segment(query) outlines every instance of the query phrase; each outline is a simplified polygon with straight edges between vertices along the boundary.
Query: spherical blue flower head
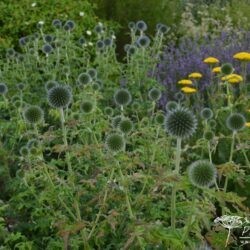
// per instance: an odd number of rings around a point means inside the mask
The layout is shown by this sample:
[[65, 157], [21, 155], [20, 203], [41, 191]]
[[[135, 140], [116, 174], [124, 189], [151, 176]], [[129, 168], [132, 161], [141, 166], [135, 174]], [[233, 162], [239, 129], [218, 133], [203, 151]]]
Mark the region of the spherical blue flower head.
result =
[[193, 113], [189, 110], [183, 107], [179, 107], [175, 109], [170, 111], [169, 111], [166, 117], [165, 122], [165, 126], [166, 130], [171, 136], [184, 139], [189, 137], [193, 135], [197, 128], [197, 120]]
[[99, 51], [100, 50], [104, 49], [105, 45], [103, 41], [104, 40], [100, 40], [96, 42], [96, 47]]
[[50, 44], [46, 43], [48, 44], [44, 44], [42, 48], [43, 53], [45, 53], [47, 55], [53, 52], [53, 48]]
[[113, 134], [109, 134], [106, 138], [105, 144], [107, 149], [112, 152], [115, 153], [117, 153], [124, 150], [125, 148], [125, 141], [122, 135], [121, 135], [117, 133], [111, 133]]
[[217, 172], [216, 174], [216, 169], [213, 164], [206, 160], [198, 160], [190, 165], [188, 169], [188, 175], [191, 182], [194, 186], [196, 186], [200, 188], [205, 188], [209, 187], [213, 184], [215, 183]]
[[0, 93], [1, 95], [5, 95], [8, 91], [8, 88], [6, 84], [4, 83], [0, 83]]
[[129, 22], [128, 24], [128, 28], [131, 30], [135, 30], [136, 26], [134, 22]]
[[52, 26], [57, 29], [60, 29], [62, 27], [62, 23], [61, 20], [57, 19], [54, 19], [52, 22]]
[[115, 92], [114, 97], [114, 99], [115, 103], [119, 106], [126, 106], [131, 102], [132, 98], [130, 92], [126, 89], [119, 89]]
[[71, 92], [68, 87], [64, 86], [56, 86], [52, 88], [48, 91], [48, 101], [51, 106], [55, 108], [63, 108], [67, 107], [70, 103], [72, 99], [72, 95]]
[[149, 37], [144, 35], [145, 36], [141, 36], [137, 39], [136, 44], [137, 42], [138, 47], [145, 48], [146, 48], [150, 45], [150, 41]]
[[24, 118], [27, 123], [34, 124], [38, 123], [43, 120], [44, 114], [43, 110], [38, 106], [34, 105], [32, 106], [30, 106], [26, 108], [23, 114]]
[[234, 113], [230, 115], [229, 115], [226, 121], [226, 124], [227, 128], [234, 132], [240, 131], [241, 130], [245, 127], [246, 121], [245, 117], [242, 114], [238, 113]]
[[72, 31], [75, 27], [75, 22], [71, 20], [67, 20], [69, 21], [65, 21], [67, 22], [64, 24], [68, 26], [70, 31]]
[[136, 23], [136, 28], [140, 31], [146, 31], [147, 29], [147, 24], [143, 21], [141, 20]]

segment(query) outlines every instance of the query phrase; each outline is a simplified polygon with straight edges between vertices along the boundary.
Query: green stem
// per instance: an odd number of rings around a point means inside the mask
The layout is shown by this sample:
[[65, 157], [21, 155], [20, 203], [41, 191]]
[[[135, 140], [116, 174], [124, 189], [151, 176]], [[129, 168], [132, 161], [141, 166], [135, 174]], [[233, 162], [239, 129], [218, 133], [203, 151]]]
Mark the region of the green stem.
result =
[[[241, 149], [245, 159], [247, 166], [250, 167], [250, 163], [248, 158], [244, 147]], [[239, 136], [237, 135], [236, 137], [239, 143], [240, 145], [241, 143], [241, 141]]]
[[65, 120], [63, 108], [58, 109], [60, 110], [60, 112], [61, 126], [63, 134], [63, 138], [64, 146], [68, 147], [66, 146], [68, 146], [67, 137], [67, 133], [65, 125]]
[[229, 229], [226, 241], [225, 247], [227, 247], [230, 237], [231, 232], [230, 227]]
[[134, 214], [133, 214], [131, 206], [129, 197], [127, 188], [125, 184], [125, 178], [123, 174], [120, 166], [119, 161], [115, 161], [117, 162], [118, 169], [122, 182], [124, 188], [126, 203], [128, 210], [130, 218], [130, 219], [134, 219]]
[[[92, 228], [88, 236], [88, 239], [90, 239], [92, 235], [93, 234], [96, 227], [98, 223], [103, 209], [106, 203], [108, 192], [108, 186], [107, 184], [105, 191], [103, 199], [102, 206], [99, 211], [97, 215]], [[111, 173], [109, 179], [109, 181], [112, 181], [114, 174], [114, 168], [112, 168]]]
[[[152, 167], [155, 157], [156, 149], [157, 149], [155, 145], [154, 144], [153, 151], [153, 152], [151, 160], [151, 165]], [[160, 127], [159, 125], [157, 128], [155, 140], [156, 142], [158, 139]]]
[[[177, 189], [176, 187], [176, 183], [173, 184], [171, 199], [171, 225], [172, 229], [175, 229], [176, 219], [176, 193]], [[176, 174], [179, 174], [180, 167], [181, 149], [181, 138], [178, 137], [177, 140], [176, 153], [175, 166], [175, 170]]]
[[[233, 157], [233, 153], [235, 141], [235, 137], [236, 133], [235, 130], [232, 135], [232, 138], [231, 147], [229, 161], [231, 164]], [[228, 183], [228, 176], [226, 176], [224, 186], [224, 192], [226, 192]]]
[[212, 159], [211, 148], [209, 140], [207, 143], [208, 147], [208, 151], [210, 163], [212, 163]]

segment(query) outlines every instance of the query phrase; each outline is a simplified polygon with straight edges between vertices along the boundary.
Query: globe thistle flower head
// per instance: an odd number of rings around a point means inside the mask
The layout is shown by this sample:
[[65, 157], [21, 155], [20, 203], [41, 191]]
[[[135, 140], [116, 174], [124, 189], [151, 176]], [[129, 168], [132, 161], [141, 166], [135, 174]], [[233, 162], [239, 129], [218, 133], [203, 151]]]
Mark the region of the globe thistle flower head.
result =
[[64, 31], [69, 32], [71, 31], [69, 30], [71, 30], [69, 25], [68, 24], [64, 24], [63, 27]]
[[113, 43], [111, 38], [105, 38], [104, 41], [103, 41], [106, 47], [111, 47]]
[[122, 119], [122, 116], [119, 115], [115, 116], [112, 120], [112, 127], [114, 128], [118, 128], [119, 125]]
[[119, 89], [115, 92], [114, 96], [114, 100], [116, 104], [116, 105], [121, 106], [126, 106], [131, 102], [132, 98], [130, 93], [127, 89], [121, 88], [123, 89]]
[[68, 31], [72, 31], [75, 27], [75, 22], [71, 20], [67, 20], [69, 21], [66, 21], [65, 25], [69, 27]]
[[22, 154], [20, 155], [24, 157], [29, 155], [29, 148], [25, 146], [24, 146], [22, 148], [21, 146], [19, 153]]
[[91, 85], [93, 90], [96, 91], [100, 90], [101, 89], [101, 85], [100, 81], [95, 81], [97, 82], [92, 83], [92, 85]]
[[59, 85], [52, 88], [48, 91], [48, 101], [51, 106], [55, 108], [63, 108], [67, 107], [70, 103], [72, 99], [72, 94], [70, 90], [65, 86], [64, 86]]
[[147, 48], [150, 44], [150, 40], [148, 36], [144, 35], [145, 36], [140, 36], [137, 40], [136, 42], [138, 46], [138, 47], [143, 48]]
[[94, 102], [90, 100], [85, 100], [87, 101], [84, 101], [81, 103], [80, 108], [83, 113], [88, 114], [92, 112], [93, 112], [93, 111], [95, 107], [95, 106]]
[[8, 88], [6, 84], [4, 83], [0, 83], [0, 93], [1, 95], [5, 95], [8, 91]]
[[210, 128], [214, 128], [213, 129], [216, 127], [217, 123], [214, 119], [212, 119], [208, 121], [208, 126], [209, 124]]
[[19, 108], [21, 107], [22, 103], [20, 100], [17, 100], [13, 102], [13, 106], [18, 109]]
[[25, 88], [25, 84], [21, 82], [16, 85], [16, 86], [18, 90], [23, 91]]
[[202, 109], [200, 114], [203, 119], [208, 120], [212, 118], [213, 116], [213, 111], [209, 108], [204, 108]]
[[103, 40], [100, 40], [96, 42], [96, 48], [99, 50], [103, 50], [105, 48], [105, 44], [104, 44]]
[[19, 40], [19, 44], [20, 46], [24, 46], [27, 45], [28, 41], [29, 40], [25, 37], [21, 37]]
[[135, 30], [136, 26], [134, 22], [129, 22], [128, 24], [128, 28], [131, 30]]
[[137, 110], [141, 107], [140, 106], [139, 102], [133, 102], [132, 105], [132, 109], [135, 111], [139, 111]]
[[36, 124], [42, 121], [44, 116], [44, 112], [43, 111], [39, 106], [33, 105], [32, 106], [28, 106], [24, 111], [23, 115], [26, 122], [32, 124]]
[[52, 26], [56, 29], [60, 29], [62, 27], [62, 23], [61, 20], [57, 19], [54, 19], [52, 22]]
[[78, 82], [81, 84], [85, 85], [91, 82], [92, 80], [91, 76], [87, 73], [81, 73], [78, 77]]
[[245, 117], [242, 114], [238, 113], [234, 113], [230, 114], [227, 118], [226, 123], [227, 128], [234, 132], [240, 131], [241, 130], [245, 127], [246, 121]]
[[96, 69], [92, 68], [91, 68], [87, 70], [87, 72], [93, 80], [94, 79], [97, 77], [97, 73]]
[[45, 83], [45, 87], [46, 91], [48, 91], [52, 88], [59, 85], [57, 81], [51, 80], [50, 80]]
[[94, 27], [94, 31], [96, 34], [100, 34], [104, 32], [103, 25], [99, 23], [100, 24], [98, 24]]
[[106, 114], [106, 115], [111, 117], [111, 115], [112, 117], [114, 113], [113, 108], [109, 107], [105, 107], [104, 110], [104, 114]]
[[11, 58], [15, 57], [16, 53], [16, 51], [12, 48], [8, 48], [6, 51], [6, 57]]
[[52, 35], [48, 34], [47, 33], [44, 37], [44, 41], [47, 43], [52, 43], [54, 39], [54, 37]]
[[166, 130], [171, 136], [184, 139], [189, 137], [193, 135], [196, 130], [197, 126], [197, 120], [193, 113], [189, 110], [185, 108], [181, 107], [179, 107], [171, 111], [169, 111], [165, 119], [165, 128]]
[[140, 31], [146, 31], [147, 29], [147, 24], [142, 20], [138, 21], [136, 24], [136, 28]]
[[53, 47], [51, 45], [47, 43], [48, 44], [44, 44], [42, 48], [43, 53], [47, 55], [53, 52]]
[[175, 109], [179, 106], [177, 102], [173, 101], [168, 101], [165, 107], [167, 111], [170, 111]]
[[38, 149], [36, 147], [32, 147], [29, 149], [29, 153], [32, 155], [37, 155], [38, 153]]
[[174, 96], [177, 101], [180, 102], [183, 100], [184, 100], [184, 94], [181, 92], [177, 92]]
[[117, 153], [124, 150], [125, 148], [125, 142], [123, 136], [118, 133], [111, 133], [113, 134], [109, 134], [106, 138], [105, 144], [107, 149], [113, 153]]
[[155, 122], [159, 125], [163, 125], [165, 120], [165, 116], [162, 112], [158, 112], [155, 116]]
[[189, 179], [194, 186], [201, 188], [207, 188], [214, 184], [216, 179], [216, 169], [213, 164], [206, 160], [198, 160], [190, 165], [188, 169], [188, 173]]
[[157, 88], [153, 87], [155, 88], [150, 89], [148, 93], [148, 96], [151, 101], [155, 101], [155, 102], [159, 100], [161, 97], [161, 91]]
[[84, 37], [80, 37], [78, 41], [78, 44], [82, 46], [86, 44], [86, 39]]
[[156, 28], [159, 33], [166, 34], [170, 29], [170, 28], [163, 24], [160, 23], [156, 25]]
[[222, 65], [221, 68], [221, 72], [225, 75], [229, 75], [233, 73], [234, 69], [232, 65], [233, 64], [227, 63], [226, 63]]
[[125, 134], [127, 134], [133, 130], [133, 122], [128, 118], [124, 118], [119, 122], [119, 126], [118, 126], [121, 132]]
[[130, 54], [130, 56], [135, 54], [137, 49], [136, 48], [136, 47], [132, 45], [128, 45], [128, 47], [127, 52], [129, 56]]

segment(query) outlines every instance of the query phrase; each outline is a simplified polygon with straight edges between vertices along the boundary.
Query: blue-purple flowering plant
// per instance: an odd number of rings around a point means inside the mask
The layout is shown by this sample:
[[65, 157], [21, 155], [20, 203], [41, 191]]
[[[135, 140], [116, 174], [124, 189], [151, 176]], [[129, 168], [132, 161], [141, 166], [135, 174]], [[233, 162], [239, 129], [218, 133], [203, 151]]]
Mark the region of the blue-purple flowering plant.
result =
[[[240, 38], [237, 34], [231, 34], [223, 32], [215, 39], [211, 40], [205, 37], [203, 38], [190, 38], [180, 39], [179, 44], [177, 45], [171, 42], [167, 44], [163, 53], [161, 56], [160, 61], [157, 68], [156, 75], [157, 80], [166, 87], [166, 96], [163, 96], [162, 102], [165, 102], [173, 96], [177, 89], [177, 82], [181, 79], [188, 77], [189, 74], [193, 72], [200, 72], [203, 76], [199, 81], [199, 89], [202, 91], [211, 83], [211, 68], [202, 61], [209, 56], [213, 56], [219, 59], [220, 65], [224, 63], [231, 63], [234, 65], [235, 73], [241, 74], [242, 70], [241, 63], [232, 58], [234, 54], [240, 51], [250, 51], [250, 32], [246, 32], [242, 31]], [[247, 66], [247, 74], [250, 74], [250, 65]]]

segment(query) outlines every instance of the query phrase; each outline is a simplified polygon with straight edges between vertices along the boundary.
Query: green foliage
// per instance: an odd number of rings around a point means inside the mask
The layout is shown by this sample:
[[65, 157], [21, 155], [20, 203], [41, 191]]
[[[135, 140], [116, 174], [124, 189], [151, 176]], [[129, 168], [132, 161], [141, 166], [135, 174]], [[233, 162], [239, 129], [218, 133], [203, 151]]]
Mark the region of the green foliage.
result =
[[[47, 1], [39, 0], [35, 1], [31, 0], [21, 0], [23, 1], [15, 0], [12, 1], [4, 0], [0, 2], [0, 11], [1, 19], [0, 32], [1, 36], [0, 39], [1, 49], [11, 47], [17, 44], [19, 38], [26, 36], [32, 33], [36, 30], [36, 26], [39, 21], [44, 21], [46, 27], [44, 31], [49, 33], [53, 31], [51, 24], [53, 19], [60, 19], [64, 21], [71, 19], [77, 22], [76, 33], [78, 35], [82, 33], [82, 26], [86, 29], [90, 28], [91, 29], [95, 23], [97, 19], [94, 13], [95, 6], [88, 0], [79, 1], [61, 0], [53, 0]], [[83, 16], [80, 15], [80, 12], [83, 12]]]
[[[228, 93], [224, 93], [223, 88], [206, 88], [208, 96], [213, 91], [210, 107], [217, 126], [213, 126], [205, 119], [201, 119], [200, 113], [205, 105], [204, 95], [186, 95], [177, 97], [178, 104], [172, 102], [177, 109], [172, 108], [166, 112], [169, 115], [179, 113], [171, 123], [171, 128], [166, 131], [163, 125], [166, 120], [165, 104], [158, 94], [164, 94], [166, 89], [160, 85], [154, 74], [167, 34], [157, 33], [150, 40], [150, 45], [146, 48], [137, 47], [133, 54], [127, 54], [124, 59], [124, 63], [118, 62], [116, 55], [115, 39], [111, 30], [103, 24], [96, 24], [102, 31], [89, 36], [88, 44], [78, 43], [77, 31], [56, 30], [51, 33], [55, 38], [52, 53], [47, 55], [42, 52], [45, 36], [42, 29], [37, 37], [18, 49], [19, 53], [10, 53], [0, 61], [1, 69], [1, 81], [7, 84], [8, 92], [0, 96], [0, 177], [1, 190], [0, 211], [0, 245], [7, 249], [154, 249], [155, 245], [159, 249], [195, 249], [207, 241], [214, 249], [218, 246], [223, 249], [226, 233], [223, 229], [219, 234], [215, 229], [213, 221], [221, 211], [226, 214], [235, 213], [245, 217], [249, 211], [247, 207], [249, 195], [242, 187], [249, 187], [249, 156], [247, 152], [249, 133], [246, 127], [235, 135], [233, 144], [231, 131], [226, 128], [226, 119], [232, 111], [241, 113], [248, 118], [245, 108], [250, 104], [243, 85], [239, 96], [228, 106], [226, 101], [229, 94], [233, 95], [232, 86], [228, 87]], [[187, 167], [197, 159], [207, 159], [214, 164], [218, 172], [215, 184], [201, 190], [192, 185], [188, 178]], [[43, 120], [33, 126], [26, 124], [22, 115], [28, 104], [40, 106], [44, 112]], [[112, 39], [113, 46], [108, 45], [101, 51], [94, 46], [96, 42], [107, 38]], [[58, 109], [51, 107], [48, 102], [52, 90], [58, 88], [57, 83], [64, 87], [49, 101]], [[91, 80], [79, 82], [79, 77], [84, 72], [91, 74]], [[137, 41], [141, 34], [131, 31], [131, 45]], [[210, 140], [205, 136], [207, 131], [211, 131], [215, 134]], [[148, 91], [157, 90], [155, 95], [149, 99]], [[171, 135], [173, 128], [178, 138], [177, 142]], [[190, 99], [195, 100], [198, 105], [190, 105]], [[216, 79], [217, 86], [225, 84]], [[92, 87], [96, 83], [100, 84], [100, 88]], [[186, 137], [180, 142], [179, 136]], [[202, 178], [208, 177], [201, 172]], [[184, 132], [192, 138], [184, 136]], [[20, 89], [20, 81], [23, 85]]]

